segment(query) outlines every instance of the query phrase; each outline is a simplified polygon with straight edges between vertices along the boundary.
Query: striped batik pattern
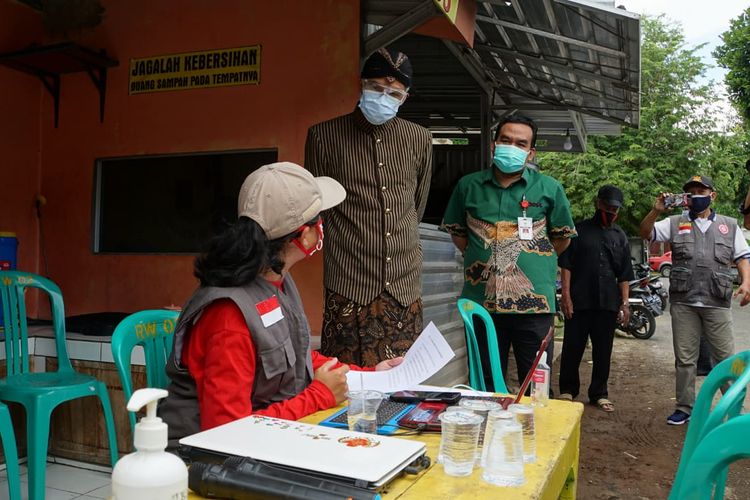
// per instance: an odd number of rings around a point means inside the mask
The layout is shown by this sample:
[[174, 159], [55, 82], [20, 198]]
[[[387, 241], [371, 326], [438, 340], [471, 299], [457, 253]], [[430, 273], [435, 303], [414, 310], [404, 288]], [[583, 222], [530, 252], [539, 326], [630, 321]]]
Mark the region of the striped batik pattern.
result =
[[305, 167], [316, 176], [329, 176], [340, 182], [348, 192], [345, 202], [323, 213], [325, 233], [324, 248], [324, 280], [326, 288], [363, 305], [368, 304], [383, 291], [387, 291], [405, 307], [421, 296], [421, 274], [422, 256], [418, 228], [428, 196], [432, 163], [432, 141], [430, 131], [418, 125], [397, 117], [379, 126], [371, 125], [357, 108], [353, 113], [318, 124], [309, 129], [305, 149]]

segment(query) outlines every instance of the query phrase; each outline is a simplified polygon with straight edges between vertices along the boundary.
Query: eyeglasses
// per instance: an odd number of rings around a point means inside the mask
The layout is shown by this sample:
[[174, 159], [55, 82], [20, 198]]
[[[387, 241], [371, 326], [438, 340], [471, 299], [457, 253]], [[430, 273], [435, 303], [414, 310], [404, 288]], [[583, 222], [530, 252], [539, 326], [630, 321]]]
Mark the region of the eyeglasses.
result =
[[392, 87], [384, 85], [374, 81], [370, 80], [363, 80], [363, 89], [373, 91], [384, 94], [392, 98], [402, 104], [408, 96], [408, 92]]

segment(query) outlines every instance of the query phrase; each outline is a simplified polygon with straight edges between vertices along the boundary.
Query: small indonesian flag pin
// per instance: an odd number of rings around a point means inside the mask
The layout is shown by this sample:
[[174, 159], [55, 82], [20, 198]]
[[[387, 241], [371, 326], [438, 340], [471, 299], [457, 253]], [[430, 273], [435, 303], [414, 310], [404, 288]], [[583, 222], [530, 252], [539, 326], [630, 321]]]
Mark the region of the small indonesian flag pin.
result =
[[264, 326], [265, 327], [269, 327], [284, 318], [283, 314], [276, 295], [270, 297], [270, 298], [256, 304], [255, 306]]

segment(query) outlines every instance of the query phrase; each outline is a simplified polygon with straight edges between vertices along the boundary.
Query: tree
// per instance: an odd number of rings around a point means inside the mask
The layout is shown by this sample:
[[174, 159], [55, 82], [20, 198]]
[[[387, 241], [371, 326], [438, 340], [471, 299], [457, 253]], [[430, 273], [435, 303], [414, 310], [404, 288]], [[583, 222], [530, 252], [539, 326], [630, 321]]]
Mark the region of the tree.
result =
[[725, 80], [730, 92], [730, 97], [744, 119], [750, 123], [750, 6], [737, 18], [732, 20], [729, 30], [720, 35], [724, 45], [719, 46], [713, 53], [720, 66], [729, 70], [726, 76]]
[[701, 174], [713, 177], [719, 196], [716, 207], [719, 212], [736, 217], [740, 182], [746, 174], [738, 165], [744, 165], [746, 134], [736, 119], [719, 116], [720, 112], [711, 106], [718, 98], [713, 86], [702, 82], [707, 66], [696, 53], [702, 46], [686, 47], [681, 27], [666, 22], [663, 17], [644, 17], [642, 21], [641, 82], [640, 129], [625, 128], [620, 136], [590, 137], [587, 152], [582, 154], [550, 153], [540, 155], [540, 163], [543, 169], [562, 183], [571, 202], [574, 218], [580, 220], [593, 214], [595, 194], [601, 185], [614, 184], [624, 191], [625, 203], [619, 222], [628, 233], [635, 236], [640, 219], [650, 210], [656, 195], [661, 192], [681, 192], [683, 183], [692, 175]]

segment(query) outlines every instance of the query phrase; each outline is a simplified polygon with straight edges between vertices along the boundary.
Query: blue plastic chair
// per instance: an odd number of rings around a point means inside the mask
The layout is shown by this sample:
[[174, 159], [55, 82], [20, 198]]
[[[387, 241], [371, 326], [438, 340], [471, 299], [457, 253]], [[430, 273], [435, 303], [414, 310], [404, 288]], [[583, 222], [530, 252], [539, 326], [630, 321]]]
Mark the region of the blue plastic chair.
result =
[[[120, 377], [126, 404], [132, 395], [133, 389], [131, 366], [131, 354], [135, 346], [139, 345], [143, 346], [146, 366], [147, 387], [158, 388], [166, 388], [169, 381], [165, 370], [166, 362], [172, 350], [172, 338], [179, 313], [171, 310], [144, 310], [130, 315], [123, 319], [116, 327], [111, 340], [111, 347], [114, 360]], [[134, 412], [128, 412], [132, 431], [135, 425], [136, 421]]]
[[494, 324], [490, 315], [481, 305], [468, 299], [460, 298], [457, 303], [458, 310], [463, 320], [465, 326], [467, 350], [469, 365], [469, 385], [476, 390], [486, 391], [483, 371], [478, 345], [474, 328], [474, 316], [479, 317], [484, 324], [487, 338], [494, 390], [500, 393], [509, 393], [503, 377], [498, 344]]
[[16, 443], [13, 426], [8, 407], [0, 402], [0, 438], [2, 438], [2, 444], [5, 460], [10, 500], [21, 500], [20, 481], [20, 475]]
[[[750, 415], [741, 415], [720, 425], [706, 434], [697, 446], [688, 461], [684, 466], [684, 475], [680, 483], [675, 482], [670, 497], [685, 500], [706, 500], [723, 498], [726, 475], [729, 466], [732, 462], [742, 459], [750, 458]], [[715, 487], [715, 496], [711, 496]]]
[[[112, 467], [116, 463], [118, 456], [115, 426], [106, 385], [94, 377], [74, 371], [67, 353], [64, 322], [64, 307], [62, 294], [58, 286], [48, 279], [29, 273], [14, 271], [0, 272], [0, 297], [2, 301], [5, 327], [6, 377], [0, 379], [0, 400], [20, 403], [26, 410], [27, 426], [29, 489], [29, 499], [42, 500], [45, 495], [45, 477], [51, 414], [59, 404], [75, 399], [92, 396], [98, 397], [102, 404], [108, 436]], [[58, 364], [57, 372], [32, 373], [29, 368], [28, 337], [26, 321], [25, 293], [27, 288], [37, 288], [49, 294]]]
[[[687, 478], [687, 466], [697, 448], [710, 433], [724, 422], [737, 416], [743, 406], [750, 378], [750, 351], [744, 351], [724, 360], [712, 369], [702, 385], [692, 412], [678, 468], [669, 499], [674, 500], [684, 498], [678, 494], [683, 483]], [[716, 499], [723, 498], [724, 486], [726, 481], [727, 469], [719, 473], [716, 479]], [[715, 408], [711, 411], [711, 405], [715, 395], [726, 384], [732, 382], [731, 386], [721, 397]]]

